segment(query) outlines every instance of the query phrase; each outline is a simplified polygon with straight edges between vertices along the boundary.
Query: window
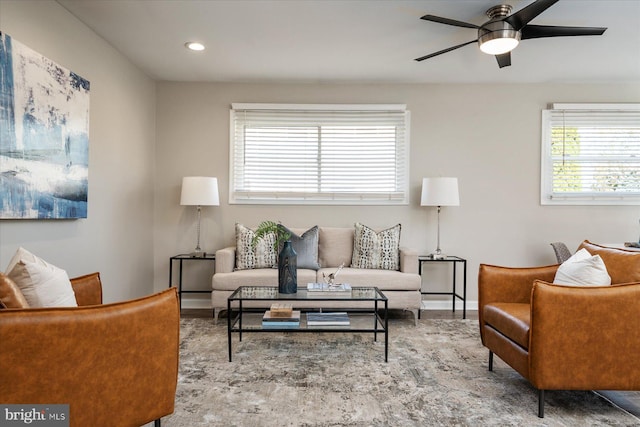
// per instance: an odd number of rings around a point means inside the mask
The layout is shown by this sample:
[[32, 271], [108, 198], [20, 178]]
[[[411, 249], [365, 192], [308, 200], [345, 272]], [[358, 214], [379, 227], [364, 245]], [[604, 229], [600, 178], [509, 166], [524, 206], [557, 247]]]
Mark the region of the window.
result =
[[404, 105], [299, 105], [277, 104], [233, 104], [231, 112], [231, 138], [230, 203], [309, 204], [378, 205], [408, 204], [408, 142], [409, 114]]
[[640, 104], [554, 104], [552, 110], [543, 110], [542, 121], [541, 204], [546, 205], [556, 204], [565, 205], [611, 205], [640, 204]]

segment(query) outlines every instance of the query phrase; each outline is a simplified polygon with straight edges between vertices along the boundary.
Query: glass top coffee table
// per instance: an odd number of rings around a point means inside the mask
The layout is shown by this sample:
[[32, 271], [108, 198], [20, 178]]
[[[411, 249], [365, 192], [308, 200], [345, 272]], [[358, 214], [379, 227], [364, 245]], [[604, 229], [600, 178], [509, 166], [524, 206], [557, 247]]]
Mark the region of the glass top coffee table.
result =
[[[229, 361], [232, 362], [232, 333], [238, 333], [240, 342], [244, 333], [263, 333], [276, 332], [309, 333], [329, 332], [336, 333], [372, 333], [375, 342], [379, 333], [384, 335], [384, 359], [388, 362], [388, 298], [376, 287], [353, 287], [350, 293], [337, 295], [333, 293], [315, 292], [309, 292], [305, 289], [300, 289], [294, 294], [279, 294], [277, 287], [255, 286], [241, 286], [235, 290], [228, 299], [228, 343]], [[287, 303], [292, 305], [294, 310], [301, 310], [299, 325], [293, 328], [285, 326], [280, 327], [272, 324], [268, 327], [263, 327], [262, 318], [271, 303]], [[330, 326], [324, 325], [308, 325], [309, 314], [320, 312], [324, 313], [347, 312], [349, 321], [347, 325]], [[331, 309], [319, 307], [331, 307], [333, 301], [337, 305]], [[355, 304], [349, 308], [350, 302]], [[258, 304], [262, 308], [255, 308]]]

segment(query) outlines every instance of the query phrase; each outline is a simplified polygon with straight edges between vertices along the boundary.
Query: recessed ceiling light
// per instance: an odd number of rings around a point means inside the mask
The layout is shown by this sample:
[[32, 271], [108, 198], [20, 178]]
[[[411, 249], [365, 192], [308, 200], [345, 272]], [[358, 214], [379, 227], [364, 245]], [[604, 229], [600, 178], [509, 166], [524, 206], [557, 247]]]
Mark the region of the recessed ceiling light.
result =
[[205, 46], [202, 44], [198, 42], [187, 42], [186, 44], [185, 42], [185, 47], [191, 50], [196, 51], [201, 51], [205, 49]]

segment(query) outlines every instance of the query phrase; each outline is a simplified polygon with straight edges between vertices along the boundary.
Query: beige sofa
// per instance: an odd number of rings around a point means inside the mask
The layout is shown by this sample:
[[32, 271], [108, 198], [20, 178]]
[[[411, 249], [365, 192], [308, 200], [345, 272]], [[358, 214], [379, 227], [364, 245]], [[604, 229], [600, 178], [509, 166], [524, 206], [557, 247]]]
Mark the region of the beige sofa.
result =
[[[354, 286], [374, 286], [379, 288], [388, 299], [389, 309], [399, 309], [412, 311], [416, 323], [421, 302], [421, 278], [418, 273], [418, 253], [402, 247], [399, 252], [400, 267], [399, 271], [371, 269], [350, 268], [352, 258], [354, 239], [354, 228], [341, 228], [319, 227], [318, 244], [318, 260], [321, 268], [317, 271], [309, 269], [297, 269], [298, 287], [305, 287], [310, 282], [323, 282], [323, 274], [334, 273], [343, 262], [345, 267], [341, 270], [337, 278], [337, 282], [348, 283]], [[227, 309], [227, 298], [240, 286], [278, 286], [278, 268], [265, 268], [245, 270], [235, 270], [235, 247], [227, 247], [216, 252], [216, 267], [212, 282], [212, 299], [213, 315], [216, 320], [220, 312]], [[308, 301], [295, 302], [296, 308], [370, 308], [372, 302]], [[301, 234], [306, 230], [293, 228], [292, 231], [297, 234]]]

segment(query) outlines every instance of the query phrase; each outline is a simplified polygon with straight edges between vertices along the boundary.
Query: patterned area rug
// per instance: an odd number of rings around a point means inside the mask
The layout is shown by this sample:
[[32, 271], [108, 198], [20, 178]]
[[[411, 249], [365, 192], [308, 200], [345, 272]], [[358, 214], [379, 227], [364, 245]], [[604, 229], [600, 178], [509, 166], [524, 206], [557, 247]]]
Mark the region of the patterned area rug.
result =
[[477, 320], [432, 320], [423, 318], [416, 328], [408, 318], [391, 319], [390, 324], [389, 362], [384, 363], [384, 342], [374, 342], [371, 334], [301, 334], [289, 333], [245, 334], [241, 343], [234, 333], [233, 362], [228, 362], [226, 322], [222, 319], [216, 327], [211, 319], [182, 319], [181, 328], [181, 356], [175, 414], [162, 420], [164, 427], [225, 426], [464, 426], [638, 426], [640, 421], [592, 391], [547, 391], [546, 396], [545, 419], [537, 418], [537, 392], [530, 384], [497, 357], [492, 372], [487, 371], [488, 352], [480, 343]]

